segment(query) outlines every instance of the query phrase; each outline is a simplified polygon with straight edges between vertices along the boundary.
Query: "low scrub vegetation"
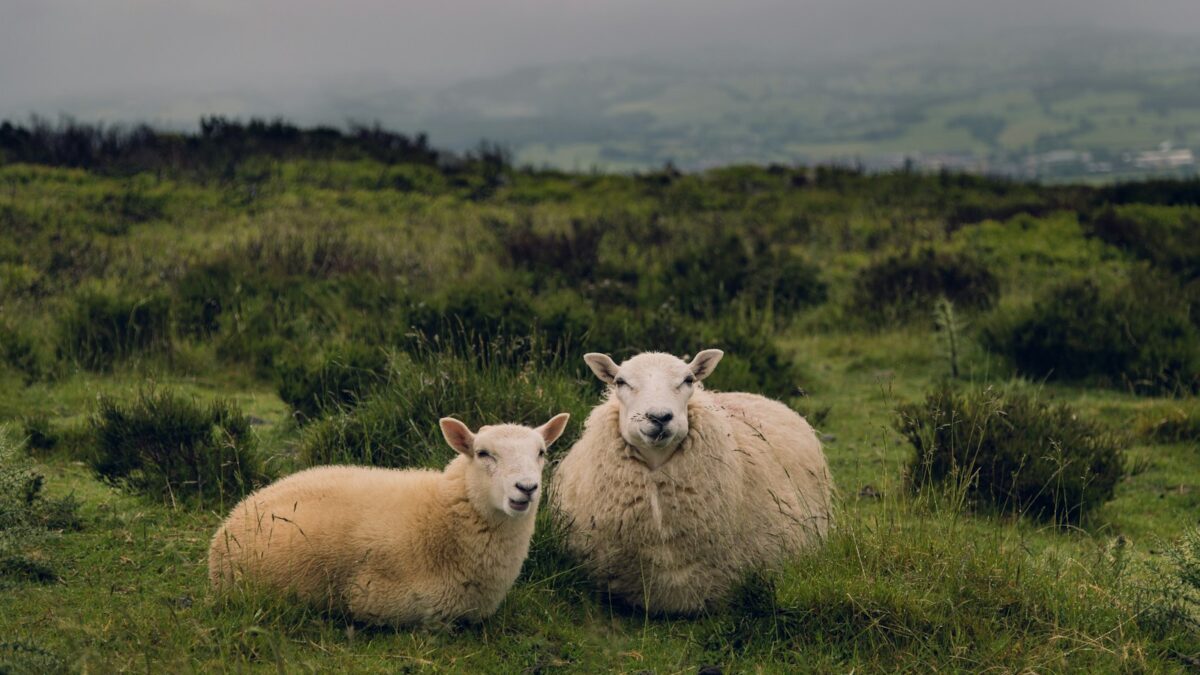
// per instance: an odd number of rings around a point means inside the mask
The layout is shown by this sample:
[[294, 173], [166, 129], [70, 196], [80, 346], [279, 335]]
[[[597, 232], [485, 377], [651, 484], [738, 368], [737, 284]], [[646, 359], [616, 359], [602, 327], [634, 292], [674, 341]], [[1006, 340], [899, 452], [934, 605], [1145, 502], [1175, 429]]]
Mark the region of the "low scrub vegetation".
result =
[[278, 393], [281, 399], [291, 407], [298, 422], [307, 422], [320, 416], [324, 411], [353, 406], [371, 390], [383, 382], [388, 370], [388, 356], [382, 349], [353, 344], [335, 349], [316, 360], [281, 365], [277, 370], [279, 381]]
[[263, 459], [258, 455], [256, 438], [246, 416], [230, 403], [219, 401], [204, 405], [167, 390], [146, 389], [126, 403], [107, 397], [101, 398], [91, 423], [94, 440], [93, 468], [106, 480], [115, 481], [172, 504], [214, 505], [228, 507], [269, 478]]
[[1189, 309], [1176, 283], [1148, 274], [1104, 284], [1093, 278], [1074, 279], [1053, 286], [1036, 299], [1031, 307], [997, 319], [984, 331], [984, 342], [990, 349], [1010, 358], [1020, 373], [1036, 379], [1087, 380], [1140, 392], [1178, 394], [1200, 390], [1200, 331], [1188, 318]]
[[51, 374], [53, 367], [42, 343], [36, 339], [27, 329], [14, 325], [0, 324], [0, 359], [10, 368], [19, 373], [26, 384], [31, 384]]
[[145, 295], [104, 288], [89, 288], [76, 294], [60, 316], [58, 349], [60, 357], [91, 370], [108, 370], [117, 362], [138, 354], [163, 352], [169, 349], [172, 339], [169, 298], [158, 294]]
[[[669, 166], [641, 174], [570, 173], [517, 167], [494, 145], [457, 155], [430, 149], [423, 138], [371, 128], [302, 129], [280, 121], [209, 119], [194, 134], [45, 122], [0, 127], [0, 419], [27, 448], [0, 458], [0, 507], [2, 551], [16, 553], [0, 583], [0, 671], [395, 670], [695, 672], [705, 666], [741, 671], [1172, 671], [1200, 661], [1191, 539], [1200, 481], [1195, 408], [1198, 292], [1192, 257], [1195, 180], [1106, 187], [1052, 186], [954, 174], [901, 171], [877, 175], [840, 167], [740, 166], [687, 174]], [[605, 391], [580, 358], [591, 350], [622, 360], [647, 349], [687, 356], [711, 346], [727, 352], [705, 387], [762, 393], [796, 408], [818, 427], [841, 498], [826, 547], [751, 576], [729, 606], [702, 617], [651, 617], [613, 604], [566, 553], [549, 509], [543, 507], [522, 577], [495, 617], [454, 631], [377, 631], [249, 589], [225, 597], [210, 594], [202, 560], [218, 516], [256, 485], [317, 463], [439, 467], [452, 457], [436, 422], [450, 414], [474, 427], [499, 422], [539, 424], [560, 411], [573, 414], [565, 436], [552, 447], [547, 477]], [[1035, 395], [1012, 374], [1045, 381]]]
[[33, 469], [28, 460], [21, 456], [19, 447], [4, 434], [0, 434], [0, 588], [22, 581], [49, 582], [59, 580], [57, 564], [49, 550], [50, 541], [56, 534], [66, 530], [78, 530], [82, 524], [79, 514], [79, 502], [72, 497], [49, 498], [44, 494], [45, 477]]
[[1085, 224], [1090, 234], [1187, 280], [1200, 278], [1200, 206], [1182, 207], [1139, 205], [1108, 206], [1090, 215]]
[[533, 362], [518, 370], [499, 363], [481, 365], [450, 355], [433, 353], [420, 361], [407, 356], [392, 360], [386, 385], [355, 407], [329, 415], [307, 428], [301, 450], [302, 461], [308, 465], [346, 463], [393, 467], [442, 466], [454, 453], [445, 443], [437, 423], [442, 416], [455, 416], [472, 428], [499, 423], [540, 424], [559, 412], [572, 412], [572, 427], [553, 447], [554, 451], [569, 447], [578, 433], [580, 425], [597, 398], [589, 381], [562, 375]]
[[1047, 403], [1028, 393], [987, 388], [959, 390], [946, 385], [929, 393], [923, 401], [898, 407], [896, 427], [915, 450], [908, 466], [908, 479], [915, 490], [936, 486], [960, 491], [970, 500], [988, 508], [1062, 522], [1076, 522], [1112, 497], [1116, 485], [1124, 474], [1122, 445], [1114, 435], [1080, 417], [1069, 405]]
[[929, 314], [938, 298], [946, 298], [962, 309], [986, 309], [992, 307], [999, 295], [999, 281], [981, 261], [967, 254], [926, 246], [883, 257], [864, 268], [855, 280], [852, 311], [861, 312], [872, 319], [890, 322]]

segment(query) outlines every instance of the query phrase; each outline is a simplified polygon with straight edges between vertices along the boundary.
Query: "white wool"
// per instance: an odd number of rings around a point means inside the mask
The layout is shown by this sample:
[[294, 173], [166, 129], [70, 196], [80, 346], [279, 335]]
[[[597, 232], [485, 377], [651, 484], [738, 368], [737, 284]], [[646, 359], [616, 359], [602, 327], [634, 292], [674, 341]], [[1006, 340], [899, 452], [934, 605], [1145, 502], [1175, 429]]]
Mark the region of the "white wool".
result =
[[[557, 468], [552, 481], [551, 500], [556, 519], [566, 527], [568, 547], [602, 588], [629, 603], [658, 612], [695, 613], [721, 598], [751, 569], [772, 565], [823, 541], [829, 529], [831, 484], [827, 463], [814, 431], [804, 419], [783, 404], [753, 394], [708, 392], [697, 382], [712, 371], [721, 354], [711, 349], [689, 364], [664, 354], [642, 354], [617, 367], [608, 358], [590, 354], [587, 361], [600, 378], [614, 385], [607, 400], [591, 412], [582, 436]], [[646, 422], [676, 411], [669, 423]], [[687, 372], [696, 374], [696, 384], [684, 382]]]
[[220, 590], [241, 579], [325, 607], [343, 610], [355, 619], [373, 623], [437, 625], [459, 619], [478, 620], [492, 615], [510, 589], [527, 555], [536, 516], [545, 448], [562, 434], [568, 417], [563, 413], [536, 430], [514, 425], [487, 426], [474, 435], [457, 420], [443, 419], [442, 426], [448, 441], [461, 453], [442, 471], [385, 469], [369, 467], [332, 466], [309, 469], [283, 479], [252, 494], [235, 507], [214, 536], [208, 553], [211, 584]]

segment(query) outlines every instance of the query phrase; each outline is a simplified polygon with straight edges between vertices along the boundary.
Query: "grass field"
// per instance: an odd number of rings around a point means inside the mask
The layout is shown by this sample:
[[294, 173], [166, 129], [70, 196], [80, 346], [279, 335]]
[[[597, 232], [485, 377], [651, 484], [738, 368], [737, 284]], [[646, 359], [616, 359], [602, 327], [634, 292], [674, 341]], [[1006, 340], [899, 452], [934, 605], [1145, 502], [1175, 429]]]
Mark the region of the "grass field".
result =
[[[743, 167], [684, 175], [665, 172], [628, 176], [519, 171], [472, 160], [461, 164], [247, 156], [218, 171], [83, 169], [12, 163], [0, 165], [0, 421], [9, 453], [0, 474], [26, 465], [44, 477], [44, 501], [78, 500], [78, 527], [46, 525], [42, 535], [0, 540], [0, 671], [696, 672], [706, 665], [732, 672], [1186, 672], [1200, 664], [1200, 600], [1195, 578], [1200, 491], [1197, 317], [1178, 307], [1198, 307], [1192, 233], [1200, 222], [1195, 183], [1165, 183], [1136, 198], [1109, 188], [1046, 187], [962, 177]], [[764, 392], [793, 406], [820, 430], [838, 491], [837, 527], [824, 548], [756, 575], [704, 617], [680, 618], [633, 612], [597, 595], [541, 527], [522, 577], [494, 618], [446, 632], [373, 628], [248, 590], [218, 597], [208, 589], [205, 556], [210, 535], [237, 494], [189, 502], [185, 480], [168, 499], [97, 471], [103, 401], [129, 404], [149, 386], [201, 404], [224, 399], [247, 416], [266, 479], [303, 468], [317, 450], [350, 459], [367, 444], [426, 447], [425, 464], [441, 465], [452, 453], [436, 435], [436, 415], [459, 415], [473, 427], [503, 417], [530, 423], [558, 410], [587, 411], [602, 395], [579, 356], [594, 349], [621, 357], [651, 348], [691, 353], [706, 345], [727, 350], [711, 386]], [[947, 381], [960, 392], [1015, 391], [1058, 404], [1120, 447], [1116, 489], [1087, 512], [1058, 522], [987, 505], [968, 480], [914, 492], [908, 479], [916, 450], [897, 429], [897, 406], [918, 401]], [[1110, 340], [1101, 328], [1085, 328], [1086, 341], [1016, 343], [1019, 326], [1091, 321], [1046, 300], [1065, 282], [1098, 283], [1102, 308], [1135, 328]], [[1154, 278], [1175, 291], [1123, 304], [1122, 288]], [[1038, 345], [1093, 370], [1037, 369]], [[1030, 461], [1059, 442], [1020, 436], [1007, 443], [1031, 443]], [[33, 561], [53, 571], [32, 579], [9, 560]], [[950, 318], [934, 319], [935, 298], [950, 297]], [[329, 441], [334, 424], [368, 431]], [[578, 436], [578, 414], [558, 452]], [[381, 375], [341, 381], [347, 371]]]

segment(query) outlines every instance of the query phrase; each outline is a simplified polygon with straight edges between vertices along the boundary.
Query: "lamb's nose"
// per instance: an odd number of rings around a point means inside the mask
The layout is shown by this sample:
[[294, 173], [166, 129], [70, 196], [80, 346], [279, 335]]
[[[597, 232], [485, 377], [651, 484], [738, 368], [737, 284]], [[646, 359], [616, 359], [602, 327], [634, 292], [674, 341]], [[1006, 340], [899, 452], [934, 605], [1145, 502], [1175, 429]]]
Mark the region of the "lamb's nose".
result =
[[519, 482], [515, 484], [518, 490], [519, 490], [527, 495], [532, 495], [538, 488], [538, 483], [523, 483]]
[[645, 414], [648, 420], [657, 425], [662, 426], [670, 422], [673, 418], [673, 413], [669, 411], [662, 410], [658, 411], [649, 411]]

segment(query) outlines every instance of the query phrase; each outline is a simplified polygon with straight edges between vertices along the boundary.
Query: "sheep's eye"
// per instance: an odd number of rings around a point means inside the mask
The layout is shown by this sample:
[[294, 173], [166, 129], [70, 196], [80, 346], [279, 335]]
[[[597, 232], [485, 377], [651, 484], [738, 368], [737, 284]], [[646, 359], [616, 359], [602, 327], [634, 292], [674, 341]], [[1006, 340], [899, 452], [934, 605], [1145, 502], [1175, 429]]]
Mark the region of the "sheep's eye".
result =
[[629, 386], [627, 382], [627, 381], [622, 378], [617, 378], [614, 382], [615, 385], [619, 387], [628, 386]]
[[546, 454], [546, 450], [542, 448], [539, 452], [539, 458], [544, 458]]
[[490, 452], [486, 450], [478, 450], [476, 453], [477, 458], [483, 459], [484, 458], [491, 458], [492, 456]]
[[683, 384], [684, 385], [690, 385], [694, 384], [695, 380], [694, 376], [689, 375], [684, 379]]

